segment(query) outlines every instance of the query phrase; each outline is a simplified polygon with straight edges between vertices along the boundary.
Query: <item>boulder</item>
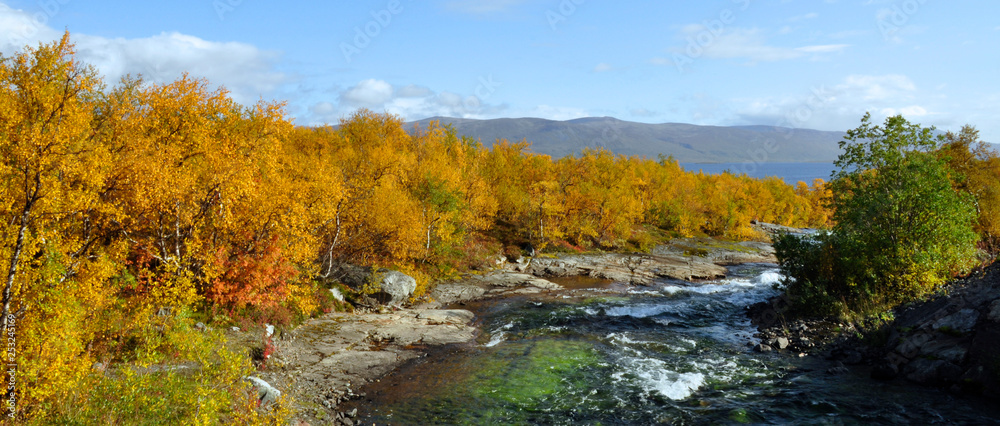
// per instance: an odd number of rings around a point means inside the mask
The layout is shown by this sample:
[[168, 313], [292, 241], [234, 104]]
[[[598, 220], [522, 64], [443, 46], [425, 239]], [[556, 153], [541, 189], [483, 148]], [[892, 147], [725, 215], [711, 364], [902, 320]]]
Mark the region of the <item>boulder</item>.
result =
[[969, 333], [975, 325], [979, 317], [979, 313], [975, 310], [966, 308], [955, 313], [944, 317], [936, 321], [932, 326], [934, 330], [958, 333]]
[[416, 289], [416, 283], [415, 279], [401, 272], [382, 268], [377, 269], [346, 264], [340, 267], [336, 275], [342, 283], [359, 290], [375, 281], [376, 288], [372, 298], [379, 303], [397, 306], [401, 305], [408, 300]]
[[400, 305], [409, 299], [413, 294], [416, 289], [417, 284], [415, 279], [398, 271], [387, 270], [382, 274], [381, 291], [388, 294], [391, 298], [387, 303], [393, 305]]
[[775, 348], [780, 349], [786, 349], [789, 345], [789, 341], [787, 337], [777, 337], [773, 339], [769, 342], [769, 345]]
[[281, 395], [281, 392], [265, 381], [257, 377], [248, 376], [244, 379], [248, 381], [257, 389], [259, 396], [259, 403], [261, 407], [268, 406], [276, 402]]

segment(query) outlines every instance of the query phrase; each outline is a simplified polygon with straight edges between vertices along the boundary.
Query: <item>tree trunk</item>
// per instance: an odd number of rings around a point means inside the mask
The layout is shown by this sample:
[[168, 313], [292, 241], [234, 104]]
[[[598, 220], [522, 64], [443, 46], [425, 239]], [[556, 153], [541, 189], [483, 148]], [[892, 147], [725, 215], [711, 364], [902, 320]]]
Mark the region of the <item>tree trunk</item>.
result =
[[30, 195], [26, 197], [24, 208], [20, 217], [18, 235], [16, 241], [14, 250], [12, 254], [6, 282], [3, 293], [3, 303], [2, 318], [3, 330], [6, 331], [8, 324], [8, 318], [10, 314], [10, 307], [12, 300], [11, 294], [19, 263], [19, 258], [23, 249], [25, 235], [33, 206], [37, 202], [40, 184], [40, 175], [36, 172], [34, 182], [34, 186]]

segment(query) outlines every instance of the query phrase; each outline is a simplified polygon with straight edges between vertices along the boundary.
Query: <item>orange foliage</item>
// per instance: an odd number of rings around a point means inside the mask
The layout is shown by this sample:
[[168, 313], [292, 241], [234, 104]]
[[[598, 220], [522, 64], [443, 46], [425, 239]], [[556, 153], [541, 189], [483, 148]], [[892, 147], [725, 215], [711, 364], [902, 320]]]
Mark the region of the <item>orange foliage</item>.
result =
[[[680, 236], [705, 235], [753, 239], [752, 219], [794, 226], [827, 226], [829, 218], [823, 181], [793, 188], [776, 179], [757, 180], [730, 174], [711, 176], [687, 172], [671, 159], [656, 161], [595, 150], [557, 160], [530, 152], [528, 142], [497, 141], [488, 148], [437, 123], [407, 131], [400, 117], [361, 110], [340, 122], [339, 128], [294, 128], [280, 103], [261, 102], [248, 107], [233, 102], [224, 90], [210, 90], [207, 81], [185, 77], [167, 84], [148, 84], [130, 77], [105, 90], [93, 70], [76, 63], [68, 38], [0, 60], [0, 259], [5, 267], [4, 311], [17, 320], [21, 397], [27, 406], [42, 407], [71, 397], [96, 360], [129, 358], [125, 343], [148, 335], [155, 313], [165, 306], [178, 313], [211, 306], [227, 309], [291, 309], [305, 315], [316, 310], [316, 281], [330, 276], [338, 262], [397, 267], [418, 276], [421, 292], [430, 280], [422, 266], [446, 262], [470, 248], [529, 242], [540, 248], [549, 243], [568, 249], [621, 247], [651, 225]], [[493, 236], [503, 242], [482, 243]]]

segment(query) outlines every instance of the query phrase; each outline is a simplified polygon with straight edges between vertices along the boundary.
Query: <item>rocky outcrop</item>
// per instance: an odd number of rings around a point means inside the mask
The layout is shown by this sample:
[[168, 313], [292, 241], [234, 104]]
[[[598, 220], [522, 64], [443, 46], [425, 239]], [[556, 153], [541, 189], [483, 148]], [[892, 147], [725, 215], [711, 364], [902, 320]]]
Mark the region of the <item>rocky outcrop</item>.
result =
[[772, 238], [775, 236], [782, 234], [800, 234], [814, 232], [814, 230], [810, 229], [796, 228], [764, 222], [752, 221], [750, 226], [757, 231], [765, 234]]
[[879, 380], [898, 380], [1000, 398], [1000, 264], [995, 264], [981, 273], [952, 283], [934, 298], [897, 309], [892, 322], [870, 321], [864, 324], [854, 324], [822, 319], [805, 319], [786, 320], [775, 312], [780, 310], [781, 297], [749, 307], [748, 314], [751, 320], [760, 327], [758, 351], [779, 349], [787, 339], [787, 350], [793, 353], [820, 354], [832, 361], [869, 369], [871, 378]]
[[916, 383], [948, 387], [1000, 397], [1000, 311], [1000, 263], [989, 268], [982, 274], [962, 280], [950, 286], [947, 293], [926, 302], [911, 305], [898, 311], [894, 322], [888, 328], [888, 338], [874, 376], [883, 379], [900, 377]]
[[377, 269], [346, 264], [341, 266], [336, 275], [342, 283], [359, 290], [367, 286], [376, 285], [375, 293], [370, 296], [377, 303], [395, 306], [400, 306], [409, 300], [416, 288], [416, 279], [398, 271], [381, 268]]
[[732, 265], [748, 263], [777, 263], [774, 249], [770, 243], [758, 241], [730, 242], [721, 241], [708, 238], [690, 238], [688, 239], [676, 239], [665, 245], [659, 246], [653, 249], [652, 254], [664, 256], [675, 256], [694, 257], [718, 265]]
[[536, 276], [545, 277], [577, 276], [582, 275], [642, 285], [646, 285], [658, 278], [668, 278], [691, 281], [725, 277], [726, 269], [702, 257], [677, 255], [623, 254], [609, 253], [594, 255], [576, 255], [557, 258], [537, 258], [521, 270]]
[[258, 376], [249, 378], [258, 390], [262, 401], [274, 395], [269, 389], [286, 389], [302, 407], [316, 407], [299, 412], [315, 419], [344, 419], [335, 412], [339, 403], [362, 395], [355, 395], [353, 390], [366, 383], [380, 378], [409, 360], [424, 356], [430, 347], [473, 341], [479, 332], [471, 324], [475, 314], [465, 310], [444, 310], [409, 309], [388, 313], [349, 314], [343, 313], [332, 313], [306, 322], [293, 331], [284, 333], [281, 339], [275, 341], [276, 351]]
[[646, 285], [663, 278], [690, 281], [723, 278], [727, 271], [724, 265], [744, 263], [775, 263], [774, 251], [769, 244], [762, 242], [723, 242], [707, 238], [693, 239], [675, 239], [666, 245], [654, 248], [649, 254], [637, 254], [609, 253], [564, 255], [556, 257], [521, 258], [517, 261], [503, 264], [502, 268], [479, 275], [472, 275], [457, 281], [439, 284], [430, 291], [432, 301], [428, 306], [440, 306], [484, 298], [515, 294], [527, 294], [560, 289], [559, 285], [547, 280], [552, 277], [585, 276], [638, 285]]

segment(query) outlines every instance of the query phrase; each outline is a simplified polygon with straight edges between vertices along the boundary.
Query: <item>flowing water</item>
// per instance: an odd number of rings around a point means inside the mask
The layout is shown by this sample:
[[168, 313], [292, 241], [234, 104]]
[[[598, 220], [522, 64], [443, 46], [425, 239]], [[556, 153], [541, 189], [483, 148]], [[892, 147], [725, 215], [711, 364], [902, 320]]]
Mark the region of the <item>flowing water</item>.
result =
[[754, 329], [746, 318], [744, 307], [776, 294], [773, 285], [781, 279], [773, 265], [743, 265], [731, 268], [729, 279], [699, 283], [666, 280], [645, 288], [587, 279], [562, 280], [566, 290], [545, 296], [515, 297], [464, 306], [477, 312], [484, 334], [474, 346], [455, 346], [413, 363], [364, 389], [367, 397], [354, 403], [360, 410], [360, 424], [725, 424], [752, 423], [791, 424], [998, 424], [997, 412], [985, 403], [959, 398], [936, 390], [873, 382], [858, 371], [834, 376], [824, 372], [830, 366], [820, 360], [787, 354], [751, 352]]

